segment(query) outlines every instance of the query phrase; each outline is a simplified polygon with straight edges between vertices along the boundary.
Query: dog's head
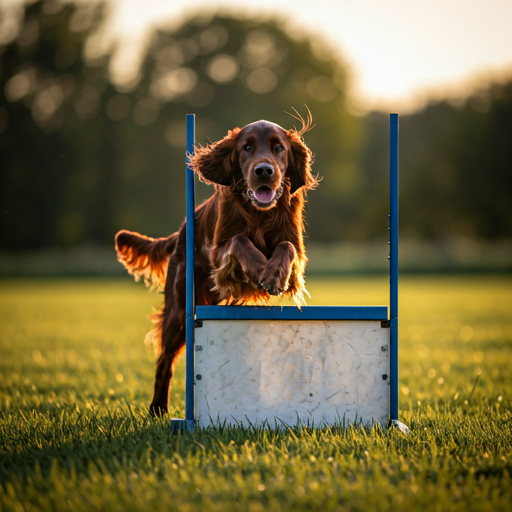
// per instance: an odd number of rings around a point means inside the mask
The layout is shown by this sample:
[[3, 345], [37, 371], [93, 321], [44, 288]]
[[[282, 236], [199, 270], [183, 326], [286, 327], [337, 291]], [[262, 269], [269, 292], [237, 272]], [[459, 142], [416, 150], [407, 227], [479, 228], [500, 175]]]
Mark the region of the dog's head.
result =
[[309, 124], [304, 124], [302, 130], [286, 130], [276, 124], [262, 120], [250, 124], [241, 129], [236, 128], [220, 141], [205, 147], [199, 147], [191, 159], [191, 165], [203, 182], [234, 188], [243, 193], [257, 209], [268, 210], [275, 206], [285, 187], [289, 187], [290, 195], [300, 190], [313, 189], [317, 183], [311, 172], [312, 153], [302, 139], [303, 133], [309, 129]]

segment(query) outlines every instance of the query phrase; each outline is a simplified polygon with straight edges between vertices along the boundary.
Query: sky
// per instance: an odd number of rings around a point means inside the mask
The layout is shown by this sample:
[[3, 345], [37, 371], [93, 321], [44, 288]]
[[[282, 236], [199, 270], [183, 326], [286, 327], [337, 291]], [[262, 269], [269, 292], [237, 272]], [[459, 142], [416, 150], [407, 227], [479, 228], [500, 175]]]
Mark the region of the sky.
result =
[[407, 110], [421, 104], [428, 97], [455, 95], [461, 87], [469, 88], [481, 80], [500, 79], [507, 73], [512, 77], [512, 0], [279, 0], [260, 0], [256, 3], [242, 2], [231, 0], [166, 0], [112, 0], [113, 13], [112, 30], [138, 45], [143, 41], [151, 24], [177, 23], [188, 14], [202, 10], [232, 10], [240, 15], [261, 17], [273, 15], [289, 20], [292, 30], [321, 36], [334, 46], [349, 63], [353, 77], [353, 95], [362, 108], [386, 108], [401, 107]]
[[[287, 21], [292, 31], [321, 37], [338, 50], [350, 67], [352, 78], [352, 94], [355, 104], [365, 110], [377, 108], [407, 111], [422, 105], [427, 98], [458, 95], [462, 91], [470, 90], [476, 83], [512, 77], [512, 0], [279, 0], [259, 0], [251, 3], [230, 0], [107, 0], [111, 5], [110, 36], [121, 39], [118, 68], [125, 68], [135, 62], [153, 26], [177, 25], [188, 16], [200, 11], [231, 12], [241, 16], [261, 18], [276, 16]], [[12, 3], [17, 0], [0, 0], [0, 3]]]

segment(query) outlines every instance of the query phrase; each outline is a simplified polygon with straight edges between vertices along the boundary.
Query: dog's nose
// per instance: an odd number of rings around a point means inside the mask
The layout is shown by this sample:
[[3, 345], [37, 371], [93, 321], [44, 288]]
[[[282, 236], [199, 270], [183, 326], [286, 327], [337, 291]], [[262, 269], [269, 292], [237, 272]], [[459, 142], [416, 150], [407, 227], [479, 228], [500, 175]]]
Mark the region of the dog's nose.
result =
[[272, 165], [265, 163], [255, 165], [254, 172], [258, 177], [266, 177], [270, 176], [274, 173], [274, 169]]

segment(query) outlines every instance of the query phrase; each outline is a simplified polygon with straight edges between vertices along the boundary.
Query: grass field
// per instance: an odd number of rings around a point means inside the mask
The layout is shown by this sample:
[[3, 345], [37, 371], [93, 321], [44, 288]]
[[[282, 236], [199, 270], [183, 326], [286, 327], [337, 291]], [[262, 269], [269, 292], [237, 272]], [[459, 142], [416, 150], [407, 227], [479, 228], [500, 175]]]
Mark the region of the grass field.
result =
[[[512, 276], [403, 277], [400, 282], [400, 419], [412, 429], [408, 437], [394, 430], [352, 428], [278, 431], [221, 429], [174, 436], [169, 433], [169, 418], [151, 420], [146, 413], [153, 385], [153, 358], [142, 342], [150, 323], [146, 316], [161, 298], [128, 280], [96, 281], [2, 281], [0, 289], [0, 511], [176, 510], [197, 511], [352, 510], [356, 511], [415, 510], [501, 511], [512, 508]], [[311, 304], [387, 304], [387, 277], [310, 280]], [[180, 362], [172, 395], [172, 416], [184, 417], [184, 365]]]

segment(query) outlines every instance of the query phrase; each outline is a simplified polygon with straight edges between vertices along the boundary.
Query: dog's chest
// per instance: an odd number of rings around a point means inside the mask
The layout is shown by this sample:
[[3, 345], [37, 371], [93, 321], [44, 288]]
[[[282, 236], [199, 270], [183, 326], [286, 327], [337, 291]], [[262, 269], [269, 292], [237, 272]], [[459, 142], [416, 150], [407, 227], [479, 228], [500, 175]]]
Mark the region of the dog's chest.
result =
[[264, 231], [260, 228], [256, 228], [252, 234], [253, 235], [248, 237], [252, 240], [253, 244], [261, 251], [265, 253], [267, 248], [267, 242], [265, 239], [265, 235]]
[[239, 227], [242, 228], [242, 233], [249, 238], [256, 248], [262, 252], [267, 258], [271, 257], [275, 249], [279, 243], [286, 239], [283, 235], [286, 231], [285, 227], [287, 224], [287, 216], [288, 212], [281, 211], [277, 212], [275, 210], [262, 212], [255, 210], [251, 212], [244, 210], [244, 215], [240, 217], [240, 223]]
[[276, 245], [276, 233], [266, 230], [262, 226], [253, 230], [249, 233], [247, 235], [257, 249], [261, 251], [265, 256], [270, 257], [275, 249]]

